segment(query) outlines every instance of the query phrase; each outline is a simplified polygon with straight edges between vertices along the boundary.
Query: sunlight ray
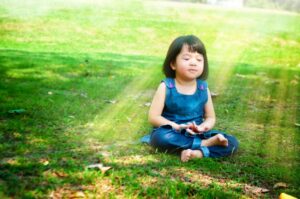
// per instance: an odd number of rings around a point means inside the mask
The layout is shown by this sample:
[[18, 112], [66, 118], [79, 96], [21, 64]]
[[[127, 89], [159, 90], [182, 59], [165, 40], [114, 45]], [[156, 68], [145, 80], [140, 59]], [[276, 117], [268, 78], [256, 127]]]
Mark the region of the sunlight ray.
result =
[[[236, 64], [240, 59], [243, 55], [244, 51], [246, 50], [249, 45], [251, 41], [245, 41], [245, 38], [239, 37], [241, 38], [225, 38], [228, 36], [225, 36], [226, 32], [223, 32], [223, 27], [220, 27], [220, 29], [214, 42], [212, 46], [212, 53], [210, 54], [213, 54], [211, 58], [215, 61], [217, 61], [216, 72], [213, 76], [213, 80], [215, 85], [215, 88], [219, 91], [217, 92], [222, 92], [225, 88], [226, 90], [227, 83], [232, 75], [234, 68]], [[232, 42], [236, 44], [233, 44], [238, 47], [238, 51], [236, 48], [232, 48]], [[233, 41], [229, 42], [224, 41], [226, 39], [233, 39], [231, 40]]]
[[84, 125], [90, 129], [89, 135], [97, 139], [108, 141], [117, 140], [129, 140], [133, 138], [132, 134], [136, 134], [140, 129], [147, 128], [144, 127], [147, 120], [147, 113], [149, 104], [151, 98], [155, 91], [147, 89], [151, 83], [154, 79], [154, 75], [159, 75], [160, 70], [156, 67], [149, 67], [147, 73], [144, 73], [137, 77], [132, 80], [117, 97], [110, 101], [106, 108], [96, 115], [95, 119]]
[[[267, 141], [265, 145], [265, 150], [268, 156], [272, 160], [283, 161], [278, 159], [283, 159], [291, 157], [297, 153], [294, 149], [293, 144], [296, 132], [292, 131], [293, 123], [296, 118], [296, 108], [291, 108], [294, 103], [290, 104], [288, 97], [290, 94], [291, 90], [295, 92], [297, 87], [290, 87], [289, 84], [290, 79], [289, 75], [290, 75], [288, 70], [282, 69], [280, 72], [279, 80], [280, 78], [280, 83], [277, 84], [276, 89], [272, 94], [273, 96], [272, 98], [276, 100], [275, 106], [271, 110], [271, 115], [270, 120], [267, 125], [268, 126], [266, 130], [270, 133], [267, 134]], [[293, 166], [286, 163], [285, 164], [286, 167]], [[292, 170], [288, 169], [289, 172], [292, 172]], [[291, 111], [287, 109], [293, 109]]]

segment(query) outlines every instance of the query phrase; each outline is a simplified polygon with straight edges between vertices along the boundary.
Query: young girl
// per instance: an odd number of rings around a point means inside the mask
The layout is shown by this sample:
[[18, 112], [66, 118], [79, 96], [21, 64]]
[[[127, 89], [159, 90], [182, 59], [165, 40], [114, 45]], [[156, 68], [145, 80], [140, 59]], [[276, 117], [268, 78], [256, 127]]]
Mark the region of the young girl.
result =
[[150, 144], [155, 148], [172, 153], [180, 152], [181, 160], [184, 162], [194, 158], [211, 157], [218, 157], [229, 156], [237, 150], [238, 142], [235, 137], [223, 133], [212, 129], [215, 123], [216, 118], [210, 93], [206, 81], [208, 74], [208, 63], [205, 46], [196, 36], [192, 35], [182, 36], [175, 39], [171, 44], [167, 53], [163, 66], [163, 71], [166, 77], [159, 86], [154, 96], [149, 112], [149, 121], [154, 127], [150, 139]]

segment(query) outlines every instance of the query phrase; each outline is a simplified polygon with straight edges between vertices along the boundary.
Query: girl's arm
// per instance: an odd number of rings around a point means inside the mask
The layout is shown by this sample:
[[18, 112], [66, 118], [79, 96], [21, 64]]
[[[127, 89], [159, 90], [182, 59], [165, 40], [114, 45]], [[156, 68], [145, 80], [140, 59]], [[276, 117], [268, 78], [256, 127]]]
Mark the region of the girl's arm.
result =
[[205, 105], [204, 109], [205, 113], [204, 118], [205, 119], [203, 123], [202, 124], [198, 126], [198, 130], [203, 132], [206, 131], [211, 130], [215, 124], [216, 120], [216, 118], [215, 113], [211, 96], [209, 89], [207, 89], [208, 95], [208, 100], [206, 104]]
[[161, 116], [164, 107], [165, 101], [166, 91], [166, 87], [165, 83], [162, 82], [159, 86], [153, 98], [150, 108], [148, 116], [148, 119], [150, 123], [151, 124], [155, 127], [158, 127], [162, 125], [171, 125], [174, 129], [179, 130], [181, 126]]

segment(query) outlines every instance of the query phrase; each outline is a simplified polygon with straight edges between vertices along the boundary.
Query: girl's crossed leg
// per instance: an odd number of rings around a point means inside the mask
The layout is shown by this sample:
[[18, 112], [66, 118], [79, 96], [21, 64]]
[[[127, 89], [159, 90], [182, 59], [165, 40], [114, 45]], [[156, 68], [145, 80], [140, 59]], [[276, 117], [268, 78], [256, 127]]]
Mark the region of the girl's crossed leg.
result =
[[[202, 140], [201, 146], [207, 146], [205, 147], [216, 146], [220, 146], [227, 147], [228, 145], [228, 141], [224, 136], [223, 134], [218, 134], [216, 135], [211, 137], [207, 139]], [[190, 159], [197, 158], [202, 158], [203, 156], [201, 150], [197, 150], [187, 149], [181, 152], [181, 160], [182, 162], [186, 162], [190, 160]]]

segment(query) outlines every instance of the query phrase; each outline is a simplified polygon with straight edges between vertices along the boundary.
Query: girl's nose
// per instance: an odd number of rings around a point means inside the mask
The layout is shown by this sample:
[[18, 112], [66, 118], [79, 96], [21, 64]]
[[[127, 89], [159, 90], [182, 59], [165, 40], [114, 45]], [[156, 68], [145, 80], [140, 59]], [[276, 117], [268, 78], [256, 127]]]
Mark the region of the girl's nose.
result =
[[190, 65], [195, 66], [196, 64], [196, 60], [192, 59], [190, 63]]

